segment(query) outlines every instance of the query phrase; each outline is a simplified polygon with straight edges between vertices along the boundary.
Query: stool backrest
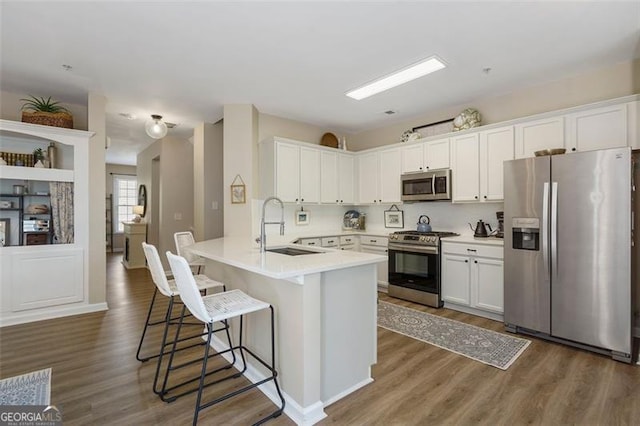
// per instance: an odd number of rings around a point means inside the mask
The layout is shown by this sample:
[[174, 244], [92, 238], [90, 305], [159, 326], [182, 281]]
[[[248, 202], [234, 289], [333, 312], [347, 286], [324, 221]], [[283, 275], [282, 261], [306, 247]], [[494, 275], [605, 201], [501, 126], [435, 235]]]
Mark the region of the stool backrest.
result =
[[199, 259], [199, 257], [189, 252], [184, 250], [184, 247], [189, 246], [195, 244], [195, 240], [192, 233], [188, 231], [174, 233], [174, 238], [176, 249], [177, 255], [185, 258], [189, 264]]
[[192, 272], [186, 259], [180, 256], [174, 255], [167, 250], [166, 254], [181, 298], [183, 302], [194, 316], [205, 323], [211, 323], [211, 318], [207, 311], [197, 286]]
[[153, 281], [158, 288], [159, 291], [164, 295], [169, 297], [174, 295], [174, 293], [171, 289], [163, 269], [160, 257], [155, 246], [142, 242], [143, 249], [152, 277]]

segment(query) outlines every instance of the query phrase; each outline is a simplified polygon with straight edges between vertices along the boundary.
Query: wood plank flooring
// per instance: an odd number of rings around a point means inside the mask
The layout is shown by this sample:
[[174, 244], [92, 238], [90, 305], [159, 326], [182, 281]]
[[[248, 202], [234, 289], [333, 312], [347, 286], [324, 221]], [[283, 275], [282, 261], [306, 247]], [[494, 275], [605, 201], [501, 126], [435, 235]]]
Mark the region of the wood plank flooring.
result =
[[[525, 424], [640, 425], [640, 366], [628, 366], [603, 356], [532, 338], [532, 344], [506, 372], [378, 327], [378, 362], [373, 368], [374, 382], [326, 408], [328, 417], [319, 424], [356, 425], [461, 425], [473, 424], [504, 425]], [[120, 262], [120, 255], [108, 255], [107, 278], [109, 311], [9, 327], [0, 328], [0, 379], [47, 367], [53, 368], [51, 401], [63, 411], [65, 425], [115, 424], [164, 425], [186, 425], [192, 422], [194, 395], [185, 396], [170, 404], [162, 402], [151, 390], [156, 362], [139, 363], [135, 358], [138, 340], [154, 287], [146, 269], [126, 271]], [[255, 390], [200, 413], [200, 425], [250, 424], [275, 408], [259, 391]], [[501, 323], [445, 309], [438, 310], [391, 298], [380, 293], [380, 299], [498, 331], [504, 331]], [[284, 415], [268, 423], [274, 425], [293, 425], [292, 421]], [[149, 336], [151, 342], [159, 342], [159, 326]], [[213, 386], [207, 393], [210, 397], [225, 390]], [[183, 357], [201, 352], [194, 349], [185, 351]], [[177, 378], [191, 374], [183, 371]]]

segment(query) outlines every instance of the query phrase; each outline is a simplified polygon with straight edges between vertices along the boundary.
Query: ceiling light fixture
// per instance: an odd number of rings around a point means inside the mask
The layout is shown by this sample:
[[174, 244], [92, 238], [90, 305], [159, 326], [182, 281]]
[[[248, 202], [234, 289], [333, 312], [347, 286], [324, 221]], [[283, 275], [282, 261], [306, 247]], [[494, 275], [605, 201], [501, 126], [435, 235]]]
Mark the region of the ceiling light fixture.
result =
[[354, 90], [346, 93], [347, 96], [357, 100], [360, 100], [405, 83], [447, 67], [443, 62], [434, 56], [432, 56], [397, 72]]
[[168, 130], [167, 126], [162, 120], [162, 115], [151, 114], [151, 120], [146, 122], [145, 127], [146, 132], [150, 137], [154, 139], [158, 139], [162, 138], [167, 135]]

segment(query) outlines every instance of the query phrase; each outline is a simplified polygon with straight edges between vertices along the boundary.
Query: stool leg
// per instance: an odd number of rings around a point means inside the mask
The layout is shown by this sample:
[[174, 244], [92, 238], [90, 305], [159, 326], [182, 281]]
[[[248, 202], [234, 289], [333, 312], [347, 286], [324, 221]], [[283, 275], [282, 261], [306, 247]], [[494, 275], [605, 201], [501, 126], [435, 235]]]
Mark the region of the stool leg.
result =
[[[275, 340], [274, 309], [272, 305], [270, 305], [271, 327], [271, 369], [273, 377], [274, 385], [282, 403], [280, 409], [273, 413], [269, 418], [274, 418], [280, 416], [284, 409], [285, 405], [285, 401], [278, 384], [277, 379], [277, 372], [275, 368]], [[267, 418], [257, 423], [260, 424], [267, 420]]]
[[136, 355], [136, 360], [143, 362], [147, 361], [152, 357], [147, 357], [141, 358], [140, 355], [141, 350], [148, 326], [149, 326], [150, 319], [154, 305], [158, 290], [156, 286], [154, 292], [154, 293], [151, 301], [146, 319], [145, 324], [140, 340]]
[[167, 336], [172, 313], [174, 299], [171, 295], [169, 302], [165, 319], [165, 327], [159, 353], [155, 376], [153, 386], [153, 392], [159, 395], [160, 391], [157, 390], [157, 386], [158, 378], [160, 373], [160, 369], [164, 353], [164, 348], [166, 344]]
[[159, 395], [162, 400], [166, 402], [171, 402], [175, 400], [175, 397], [166, 399], [164, 397], [167, 391], [167, 385], [170, 371], [172, 370], [174, 356], [176, 351], [179, 338], [180, 331], [183, 324], [184, 316], [186, 309], [186, 305], [183, 305], [180, 316], [175, 336], [170, 353], [168, 363], [165, 372], [162, 388]]
[[207, 363], [209, 352], [210, 344], [212, 336], [213, 330], [213, 326], [211, 323], [207, 323], [207, 329], [208, 333], [207, 338], [207, 344], [205, 345], [203, 361], [196, 403], [194, 414], [193, 422], [193, 426], [196, 426], [200, 409], [201, 409], [201, 400], [207, 368]]

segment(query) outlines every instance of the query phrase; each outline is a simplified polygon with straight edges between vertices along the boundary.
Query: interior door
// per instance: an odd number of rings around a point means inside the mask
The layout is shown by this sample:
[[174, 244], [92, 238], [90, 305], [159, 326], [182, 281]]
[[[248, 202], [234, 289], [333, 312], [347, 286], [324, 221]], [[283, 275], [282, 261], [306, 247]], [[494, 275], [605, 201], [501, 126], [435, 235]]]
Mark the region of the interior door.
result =
[[557, 240], [551, 236], [552, 256], [552, 335], [563, 338], [625, 353], [631, 353], [631, 288], [630, 284], [631, 258], [631, 163], [629, 147], [572, 154], [552, 157], [552, 180], [558, 186], [552, 198], [552, 214], [555, 199], [557, 207]]

